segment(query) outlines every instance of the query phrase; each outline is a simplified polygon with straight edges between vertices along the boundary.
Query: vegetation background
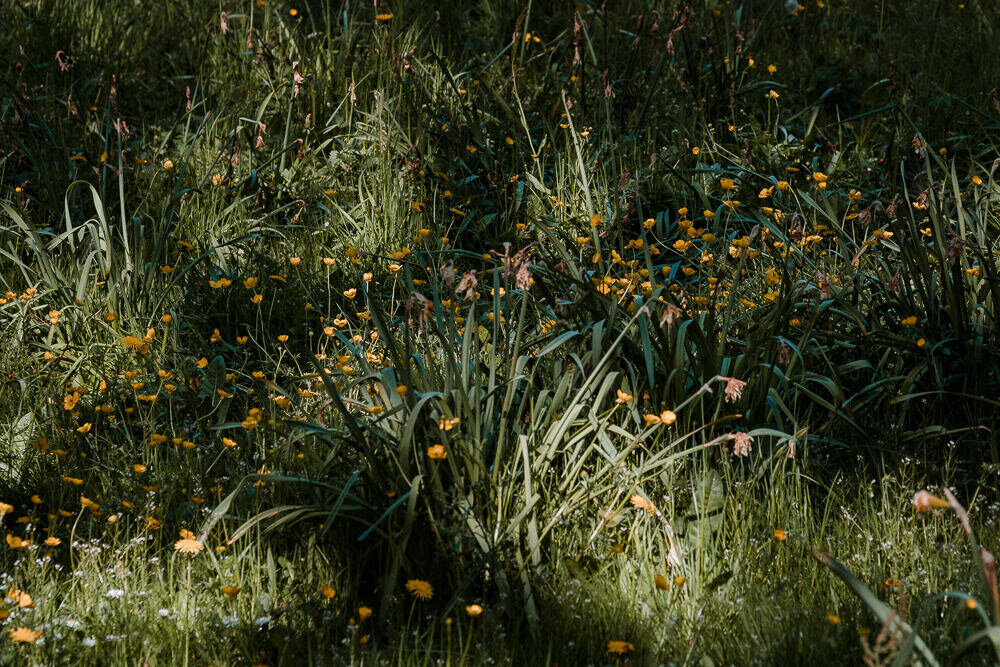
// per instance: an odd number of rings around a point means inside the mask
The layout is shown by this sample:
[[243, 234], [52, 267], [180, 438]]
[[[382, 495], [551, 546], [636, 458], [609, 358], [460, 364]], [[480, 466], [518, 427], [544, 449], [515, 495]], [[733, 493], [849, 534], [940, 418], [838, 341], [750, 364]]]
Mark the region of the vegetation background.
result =
[[1000, 605], [991, 550], [998, 548], [998, 269], [999, 6], [986, 0], [594, 2], [378, 2], [8, 0], [0, 3], [0, 522], [4, 522], [0, 659], [6, 664], [845, 664], [931, 664], [953, 657], [988, 665], [1000, 658]]

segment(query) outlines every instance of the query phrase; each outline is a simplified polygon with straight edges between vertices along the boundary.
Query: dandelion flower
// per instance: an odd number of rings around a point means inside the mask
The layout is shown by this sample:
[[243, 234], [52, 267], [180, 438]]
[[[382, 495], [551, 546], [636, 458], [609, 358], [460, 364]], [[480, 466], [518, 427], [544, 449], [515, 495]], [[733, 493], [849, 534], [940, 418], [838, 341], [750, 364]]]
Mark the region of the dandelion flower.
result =
[[624, 655], [633, 651], [635, 646], [630, 642], [618, 640], [613, 640], [608, 642], [607, 649], [609, 653], [613, 653], [619, 655]]
[[42, 635], [42, 631], [20, 626], [19, 627], [9, 630], [9, 634], [13, 642], [25, 644], [26, 643], [33, 643], [39, 639]]
[[196, 539], [187, 538], [176, 541], [174, 545], [175, 550], [183, 554], [190, 555], [196, 555], [204, 549], [204, 544]]
[[335, 589], [328, 585], [323, 586], [320, 592], [321, 596], [325, 599], [331, 599], [335, 597], [336, 593]]
[[442, 444], [436, 444], [428, 448], [427, 453], [428, 457], [434, 460], [442, 460], [447, 457], [447, 453]]
[[430, 583], [426, 581], [418, 579], [411, 579], [406, 582], [405, 586], [406, 590], [412, 594], [415, 598], [426, 601], [432, 599], [433, 595], [433, 589]]
[[123, 346], [134, 351], [138, 350], [142, 347], [143, 341], [139, 338], [135, 336], [130, 335], [125, 337], [121, 341]]

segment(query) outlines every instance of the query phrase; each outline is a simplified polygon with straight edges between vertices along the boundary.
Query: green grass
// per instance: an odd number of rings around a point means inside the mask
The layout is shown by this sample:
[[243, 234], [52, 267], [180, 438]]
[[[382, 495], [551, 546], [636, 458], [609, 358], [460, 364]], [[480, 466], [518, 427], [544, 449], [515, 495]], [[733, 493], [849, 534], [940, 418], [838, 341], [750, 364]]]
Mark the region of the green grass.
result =
[[[950, 485], [987, 549], [996, 549], [997, 388], [1000, 371], [997, 206], [996, 10], [987, 3], [760, 3], [517, 5], [499, 0], [467, 6], [405, 2], [383, 7], [250, 1], [225, 5], [45, 0], [0, 7], [5, 77], [0, 99], [0, 499], [8, 504], [2, 584], [29, 593], [35, 608], [20, 609], [11, 590], [5, 628], [40, 628], [36, 642], [0, 641], [0, 659], [18, 663], [281, 664], [526, 662], [532, 664], [904, 663], [924, 647], [941, 661], [1000, 618], [988, 569], [952, 514], [915, 514], [914, 493]], [[181, 531], [192, 531], [206, 550], [188, 557], [173, 549]], [[986, 641], [965, 654], [974, 663], [998, 658]], [[434, 588], [428, 601], [406, 592], [412, 579]], [[630, 642], [628, 656], [608, 652], [611, 641]]]

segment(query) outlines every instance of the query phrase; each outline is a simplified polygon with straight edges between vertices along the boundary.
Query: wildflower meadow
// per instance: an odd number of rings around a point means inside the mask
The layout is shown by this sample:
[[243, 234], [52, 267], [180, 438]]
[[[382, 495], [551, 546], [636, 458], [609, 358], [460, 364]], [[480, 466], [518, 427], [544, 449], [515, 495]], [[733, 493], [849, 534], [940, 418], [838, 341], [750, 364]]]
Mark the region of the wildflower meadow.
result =
[[892, 665], [997, 664], [1000, 659], [1000, 595], [994, 554], [1000, 549], [1000, 4], [987, 0], [480, 0], [465, 3], [428, 0], [0, 0], [0, 664], [19, 665]]

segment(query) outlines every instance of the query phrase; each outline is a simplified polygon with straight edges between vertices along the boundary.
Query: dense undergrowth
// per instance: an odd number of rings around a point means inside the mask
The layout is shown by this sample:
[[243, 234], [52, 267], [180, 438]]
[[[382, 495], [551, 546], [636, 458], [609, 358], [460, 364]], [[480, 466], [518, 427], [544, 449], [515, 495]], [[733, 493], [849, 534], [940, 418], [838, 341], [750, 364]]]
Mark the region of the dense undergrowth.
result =
[[[905, 662], [925, 647], [941, 659], [1000, 618], [994, 575], [953, 516], [927, 515], [918, 489], [951, 485], [988, 550], [996, 547], [999, 293], [996, 11], [989, 3], [767, 2], [479, 4], [155, 3], [42, 0], [0, 5], [5, 81], [0, 93], [0, 425], [7, 635], [0, 657], [14, 663], [295, 664], [476, 662], [581, 663]], [[888, 619], [845, 575], [820, 552], [830, 552], [897, 611]], [[974, 661], [996, 658], [987, 640], [966, 652]]]

